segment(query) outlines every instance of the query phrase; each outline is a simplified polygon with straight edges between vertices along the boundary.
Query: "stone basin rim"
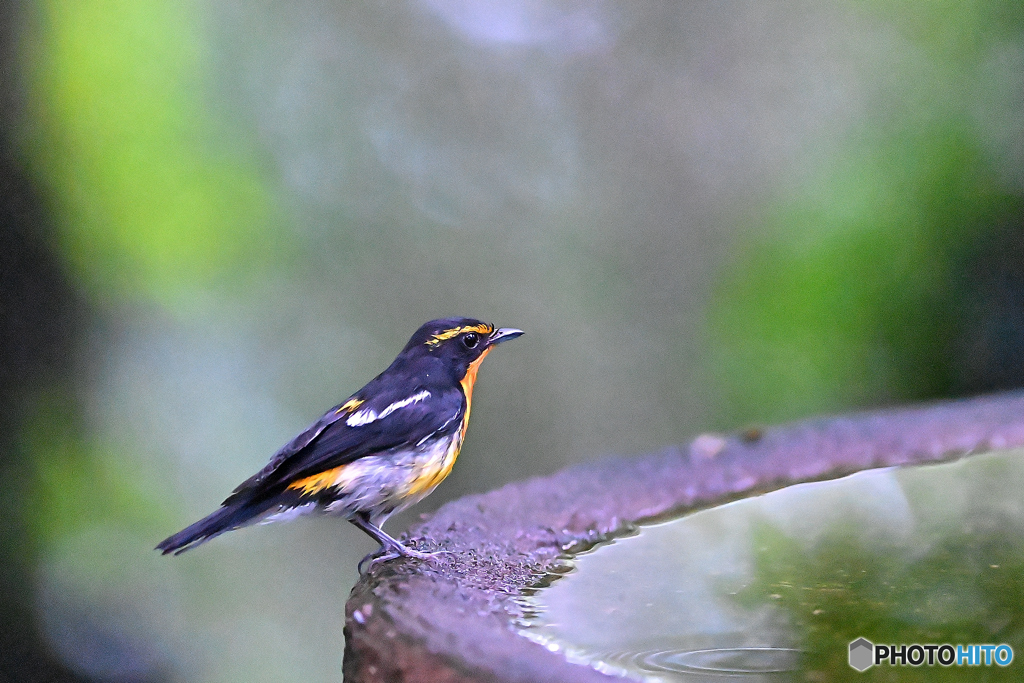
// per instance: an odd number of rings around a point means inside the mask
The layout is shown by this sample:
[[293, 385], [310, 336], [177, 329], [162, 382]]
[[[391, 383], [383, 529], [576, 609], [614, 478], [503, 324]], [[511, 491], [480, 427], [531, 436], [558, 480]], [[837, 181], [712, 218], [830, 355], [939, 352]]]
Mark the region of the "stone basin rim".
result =
[[630, 527], [803, 482], [832, 479], [872, 468], [945, 462], [973, 454], [1024, 446], [1024, 391], [996, 395], [804, 420], [775, 427], [724, 434], [702, 433], [687, 444], [639, 457], [615, 457], [574, 466], [552, 475], [515, 482], [486, 493], [467, 496], [446, 504], [404, 536], [418, 549], [451, 551], [430, 562], [398, 561], [382, 564], [355, 585], [346, 606], [345, 681], [611, 681], [619, 678], [574, 663], [515, 632], [526, 614], [525, 597], [556, 573], [567, 551], [577, 552], [629, 531]]

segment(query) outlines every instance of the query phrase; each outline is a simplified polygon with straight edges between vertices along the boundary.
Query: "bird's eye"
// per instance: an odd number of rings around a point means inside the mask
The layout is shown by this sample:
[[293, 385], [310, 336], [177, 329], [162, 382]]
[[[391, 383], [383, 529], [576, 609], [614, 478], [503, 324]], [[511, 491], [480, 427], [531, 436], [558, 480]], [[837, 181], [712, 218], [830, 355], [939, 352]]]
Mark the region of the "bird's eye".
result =
[[463, 336], [463, 342], [466, 347], [472, 349], [476, 347], [479, 342], [479, 338], [478, 334], [474, 333], [469, 333]]

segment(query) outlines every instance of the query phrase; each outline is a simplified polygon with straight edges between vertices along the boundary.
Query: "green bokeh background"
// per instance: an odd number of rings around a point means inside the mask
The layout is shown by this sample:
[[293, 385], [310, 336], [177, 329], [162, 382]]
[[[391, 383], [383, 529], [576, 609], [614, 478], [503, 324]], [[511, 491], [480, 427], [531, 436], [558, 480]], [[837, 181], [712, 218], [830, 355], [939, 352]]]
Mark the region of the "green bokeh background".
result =
[[290, 436], [382, 369], [422, 321], [445, 315], [470, 315], [525, 329], [528, 335], [487, 360], [464, 454], [447, 484], [391, 530], [451, 498], [609, 453], [644, 452], [704, 430], [1024, 385], [1024, 10], [1017, 2], [853, 3], [489, 3], [437, 0], [396, 3], [38, 1], [10, 7], [7, 145], [44, 218], [19, 229], [56, 263], [74, 306], [66, 352], [54, 370], [21, 382], [3, 487], [18, 494], [10, 549], [27, 589], [12, 602], [32, 617], [22, 624], [68, 675], [95, 680], [337, 680], [341, 672], [343, 601], [370, 542], [346, 524], [321, 519], [243, 531], [175, 560], [151, 552], [155, 542], [210, 510]]

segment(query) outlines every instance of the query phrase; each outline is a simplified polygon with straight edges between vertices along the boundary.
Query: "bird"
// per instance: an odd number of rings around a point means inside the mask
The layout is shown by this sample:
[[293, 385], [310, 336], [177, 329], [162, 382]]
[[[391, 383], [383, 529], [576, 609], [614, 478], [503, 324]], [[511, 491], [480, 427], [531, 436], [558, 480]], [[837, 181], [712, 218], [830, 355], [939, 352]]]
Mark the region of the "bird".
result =
[[341, 403], [333, 407], [275, 453], [265, 467], [234, 489], [218, 510], [157, 544], [157, 551], [180, 554], [222, 534], [251, 524], [290, 520], [301, 515], [318, 512], [344, 517], [380, 544], [379, 550], [366, 556], [358, 565], [360, 571], [368, 559], [371, 565], [401, 557], [428, 559], [436, 554], [411, 549], [381, 529], [388, 517], [422, 500], [449, 475], [464, 442], [471, 411], [473, 391], [481, 362], [497, 344], [519, 337], [524, 331], [513, 328], [500, 328], [473, 318], [446, 318], [426, 322], [413, 335], [389, 367]]

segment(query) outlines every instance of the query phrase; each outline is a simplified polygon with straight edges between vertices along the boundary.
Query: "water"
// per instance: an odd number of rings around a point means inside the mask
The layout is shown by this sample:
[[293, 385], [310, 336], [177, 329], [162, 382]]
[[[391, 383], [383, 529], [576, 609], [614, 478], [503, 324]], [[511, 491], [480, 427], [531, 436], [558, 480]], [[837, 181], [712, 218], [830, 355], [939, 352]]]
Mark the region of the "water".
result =
[[[954, 680], [966, 674], [957, 668], [923, 667], [892, 671], [880, 666], [862, 675], [847, 666], [848, 643], [862, 636], [876, 643], [1007, 643], [1022, 653], [1024, 636], [1024, 452], [1010, 451], [983, 455], [944, 465], [869, 471], [834, 481], [800, 485], [652, 525], [568, 559], [563, 576], [529, 597], [529, 619], [522, 633], [573, 660], [606, 672], [654, 681], [825, 681], [897, 673], [900, 680]], [[1013, 666], [985, 670], [990, 679], [1013, 678]]]

